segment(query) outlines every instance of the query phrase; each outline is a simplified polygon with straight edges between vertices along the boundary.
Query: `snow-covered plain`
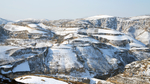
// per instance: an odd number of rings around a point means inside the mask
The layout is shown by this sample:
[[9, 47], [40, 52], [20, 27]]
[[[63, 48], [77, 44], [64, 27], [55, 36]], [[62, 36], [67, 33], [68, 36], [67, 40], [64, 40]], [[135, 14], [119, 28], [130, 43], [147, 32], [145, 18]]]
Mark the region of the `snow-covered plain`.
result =
[[30, 83], [34, 84], [32, 83], [37, 84], [68, 84], [68, 83], [61, 81], [51, 78], [42, 77], [34, 76], [24, 76], [22, 77], [16, 78], [15, 80], [19, 82], [25, 83], [29, 83], [32, 84]]
[[[4, 26], [5, 29], [11, 31], [21, 31], [26, 30], [30, 33], [46, 33], [46, 32], [38, 30], [33, 29], [28, 27], [21, 26], [9, 24], [8, 24]], [[35, 24], [30, 24], [29, 26], [33, 27], [37, 26]]]

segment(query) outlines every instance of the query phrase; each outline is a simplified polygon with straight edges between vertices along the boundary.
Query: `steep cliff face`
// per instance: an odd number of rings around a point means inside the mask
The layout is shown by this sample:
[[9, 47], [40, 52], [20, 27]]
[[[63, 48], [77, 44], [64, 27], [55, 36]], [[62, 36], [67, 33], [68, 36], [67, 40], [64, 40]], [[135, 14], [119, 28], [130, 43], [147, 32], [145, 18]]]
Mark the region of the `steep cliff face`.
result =
[[97, 15], [99, 16], [88, 17], [90, 18], [85, 18], [86, 22], [89, 22], [88, 25], [91, 25], [95, 27], [109, 28], [117, 30], [126, 34], [142, 42], [147, 45], [149, 45], [149, 37], [148, 39], [149, 35], [150, 21], [150, 16], [140, 16], [128, 18], [123, 18], [110, 16], [102, 15]]
[[149, 45], [149, 37], [148, 39], [149, 35], [150, 21], [150, 16], [140, 16], [136, 17], [133, 17], [126, 20], [120, 20], [120, 18], [117, 24], [117, 30], [118, 30], [136, 39], [142, 42], [147, 45]]
[[[140, 55], [141, 52], [140, 51], [135, 54], [139, 55], [137, 56], [131, 53], [130, 55], [130, 51], [126, 50], [122, 50], [116, 49], [116, 48], [109, 45], [101, 44], [101, 45], [101, 49], [99, 46], [94, 46], [90, 45], [86, 46], [78, 46], [74, 49], [73, 50], [73, 46], [70, 45], [58, 47], [53, 46], [53, 47], [48, 49], [47, 54], [42, 54], [36, 57], [34, 57], [28, 60], [31, 71], [31, 72], [36, 73], [44, 73], [53, 75], [58, 74], [63, 74], [78, 77], [94, 77], [98, 78], [105, 79], [118, 73], [118, 72], [122, 72], [125, 65], [129, 63], [138, 60], [142, 60], [137, 58], [147, 58], [149, 57], [144, 57], [142, 56], [143, 54]], [[106, 46], [104, 47], [102, 47], [102, 46]]]
[[99, 19], [99, 18], [94, 19], [94, 18], [89, 20], [89, 22], [93, 23], [91, 24], [95, 24], [94, 26], [96, 27], [109, 28], [117, 30], [126, 34], [138, 40], [147, 45], [149, 45], [149, 36], [150, 20], [150, 16], [136, 16], [138, 17], [124, 18], [114, 17], [110, 17], [104, 18], [104, 17]]
[[5, 31], [5, 28], [4, 30], [3, 25], [0, 25], [0, 37], [1, 41], [2, 41], [8, 38], [9, 36], [9, 32]]
[[49, 26], [53, 27], [54, 25], [58, 27], [82, 27], [95, 28], [93, 27], [100, 28], [108, 28], [117, 30], [126, 34], [138, 40], [147, 45], [149, 45], [149, 37], [148, 39], [149, 35], [150, 21], [150, 16], [139, 16], [128, 18], [129, 17], [125, 18], [117, 17], [105, 15], [96, 15], [98, 16], [94, 16], [86, 18], [78, 19], [70, 21], [71, 20], [66, 20], [54, 21], [58, 23], [58, 25], [52, 22], [46, 22], [52, 25]]
[[105, 15], [96, 15], [98, 16], [87, 17], [89, 18], [84, 18], [85, 20], [91, 23], [92, 23], [93, 27], [98, 27], [105, 28], [109, 28], [116, 29], [117, 27], [117, 17]]

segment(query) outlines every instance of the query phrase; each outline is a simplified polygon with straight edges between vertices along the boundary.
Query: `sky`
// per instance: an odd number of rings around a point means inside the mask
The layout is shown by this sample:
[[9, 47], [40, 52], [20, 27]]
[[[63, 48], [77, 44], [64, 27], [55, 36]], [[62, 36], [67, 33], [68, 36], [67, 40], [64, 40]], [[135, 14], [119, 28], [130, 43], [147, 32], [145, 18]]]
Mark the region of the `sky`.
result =
[[0, 18], [11, 20], [15, 21], [15, 20], [31, 18], [38, 19], [47, 19], [51, 20], [64, 19], [69, 19], [84, 18], [96, 15], [108, 15], [122, 17], [128, 17], [144, 15], [150, 15], [150, 0], [1, 0], [0, 5]]

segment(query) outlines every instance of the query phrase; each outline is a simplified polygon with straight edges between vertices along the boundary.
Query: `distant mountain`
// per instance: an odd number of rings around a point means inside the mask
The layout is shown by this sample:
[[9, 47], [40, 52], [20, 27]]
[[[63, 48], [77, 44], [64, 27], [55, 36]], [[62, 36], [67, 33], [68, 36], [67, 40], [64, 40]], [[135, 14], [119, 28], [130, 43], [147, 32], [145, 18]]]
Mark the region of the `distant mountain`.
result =
[[150, 16], [148, 15], [139, 16], [131, 17], [120, 17], [105, 15], [95, 15], [97, 16], [93, 16], [85, 18], [78, 19], [72, 20], [61, 20], [49, 21], [45, 22], [44, 21], [45, 25], [53, 27], [71, 28], [79, 28], [83, 27], [92, 28], [105, 28], [114, 29], [121, 32], [126, 34], [140, 41], [146, 45], [149, 46], [150, 44], [150, 37], [149, 39], [150, 33], [149, 34], [150, 30]]
[[13, 22], [12, 21], [1, 18], [0, 19], [0, 24], [5, 24], [9, 22]]
[[17, 22], [32, 22], [37, 23], [49, 21], [48, 19], [38, 19], [28, 18], [26, 19], [22, 19], [14, 21]]

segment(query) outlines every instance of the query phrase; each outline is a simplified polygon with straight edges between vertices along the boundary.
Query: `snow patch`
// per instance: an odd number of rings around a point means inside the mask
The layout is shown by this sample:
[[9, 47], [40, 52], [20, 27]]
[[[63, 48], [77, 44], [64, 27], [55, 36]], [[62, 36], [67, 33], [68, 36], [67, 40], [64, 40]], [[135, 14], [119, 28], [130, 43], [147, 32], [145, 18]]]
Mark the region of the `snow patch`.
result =
[[12, 65], [2, 65], [4, 66], [0, 66], [0, 68], [10, 68], [14, 66]]
[[[46, 32], [38, 30], [37, 30], [27, 27], [15, 25], [8, 24], [4, 26], [5, 29], [11, 31], [21, 31], [26, 30], [30, 33], [46, 33]], [[32, 25], [29, 25], [33, 27], [33, 23]]]
[[42, 77], [34, 76], [24, 76], [22, 77], [16, 78], [15, 80], [19, 82], [25, 83], [29, 83], [40, 84], [68, 84], [65, 82], [61, 81], [51, 78]]
[[37, 27], [37, 25], [35, 24], [28, 24], [29, 27]]
[[14, 72], [29, 71], [30, 71], [30, 68], [28, 62], [27, 61], [23, 63], [22, 63], [14, 68], [13, 71]]
[[104, 38], [111, 40], [127, 40], [129, 39], [125, 36], [116, 36], [104, 35], [93, 35], [96, 36]]

